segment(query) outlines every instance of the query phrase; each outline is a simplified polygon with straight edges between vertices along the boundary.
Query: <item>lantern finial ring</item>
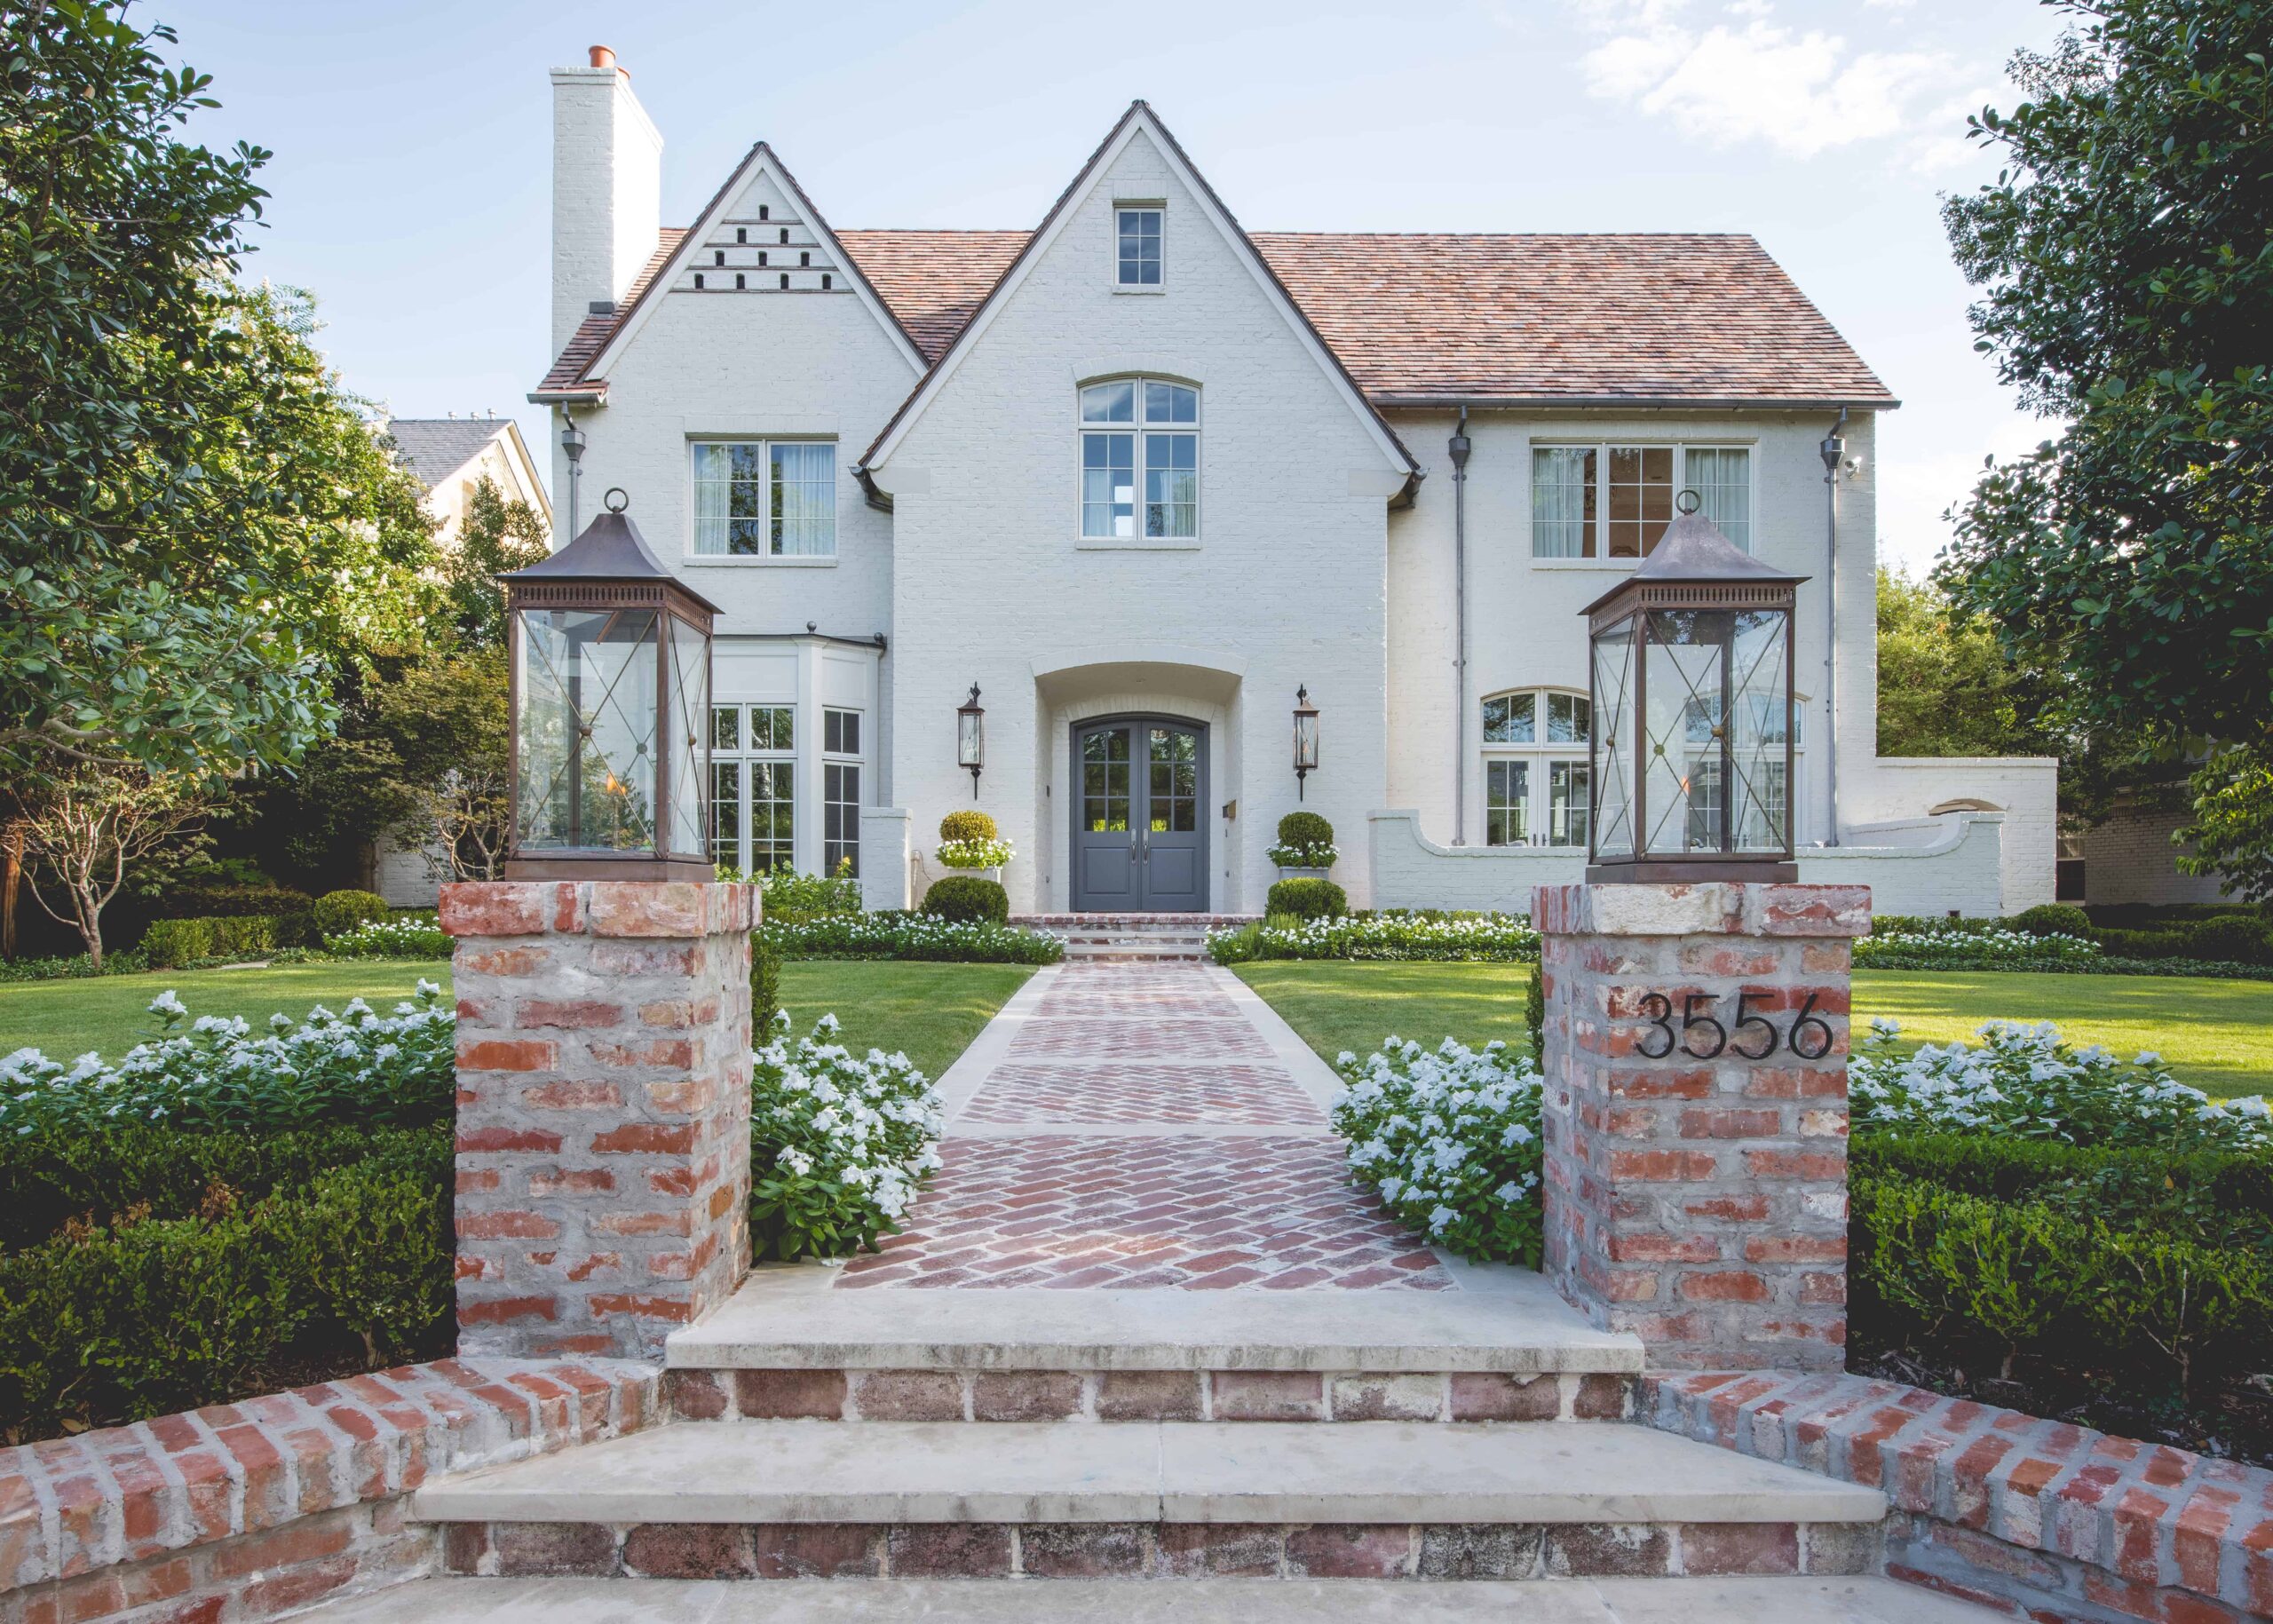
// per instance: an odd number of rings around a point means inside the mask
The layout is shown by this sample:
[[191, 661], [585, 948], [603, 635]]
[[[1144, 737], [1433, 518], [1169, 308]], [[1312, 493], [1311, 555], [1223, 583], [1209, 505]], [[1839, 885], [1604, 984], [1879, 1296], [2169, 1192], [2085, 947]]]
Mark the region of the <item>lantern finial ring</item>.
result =
[[613, 513], [621, 513], [628, 510], [629, 501], [628, 493], [622, 487], [610, 487], [604, 495], [603, 501], [606, 510]]
[[1675, 496], [1675, 507], [1682, 515], [1689, 515], [1697, 512], [1702, 505], [1701, 495], [1693, 487], [1683, 487]]

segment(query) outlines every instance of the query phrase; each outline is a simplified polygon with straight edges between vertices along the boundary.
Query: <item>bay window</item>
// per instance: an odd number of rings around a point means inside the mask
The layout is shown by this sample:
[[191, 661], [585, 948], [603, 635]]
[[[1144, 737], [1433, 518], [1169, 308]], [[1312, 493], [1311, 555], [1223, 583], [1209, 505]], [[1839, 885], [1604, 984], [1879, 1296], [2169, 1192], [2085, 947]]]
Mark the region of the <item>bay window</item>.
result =
[[712, 706], [710, 740], [713, 797], [712, 857], [721, 867], [754, 875], [794, 868], [795, 714], [793, 707], [755, 704], [719, 704]]
[[1648, 556], [1675, 517], [1676, 495], [1682, 487], [1697, 490], [1702, 511], [1740, 549], [1752, 551], [1752, 490], [1749, 448], [1700, 445], [1533, 445], [1532, 482], [1532, 553], [1536, 558], [1636, 559]]

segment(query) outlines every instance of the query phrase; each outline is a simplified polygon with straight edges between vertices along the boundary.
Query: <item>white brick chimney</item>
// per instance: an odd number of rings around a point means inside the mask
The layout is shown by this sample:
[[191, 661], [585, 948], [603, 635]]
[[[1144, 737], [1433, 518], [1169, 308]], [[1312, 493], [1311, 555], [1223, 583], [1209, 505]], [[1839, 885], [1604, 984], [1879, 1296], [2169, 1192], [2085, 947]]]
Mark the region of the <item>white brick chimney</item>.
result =
[[594, 45], [588, 67], [555, 67], [550, 74], [554, 94], [552, 342], [556, 355], [597, 301], [619, 301], [654, 250], [659, 234], [661, 137], [630, 89], [629, 71], [616, 67], [612, 49]]

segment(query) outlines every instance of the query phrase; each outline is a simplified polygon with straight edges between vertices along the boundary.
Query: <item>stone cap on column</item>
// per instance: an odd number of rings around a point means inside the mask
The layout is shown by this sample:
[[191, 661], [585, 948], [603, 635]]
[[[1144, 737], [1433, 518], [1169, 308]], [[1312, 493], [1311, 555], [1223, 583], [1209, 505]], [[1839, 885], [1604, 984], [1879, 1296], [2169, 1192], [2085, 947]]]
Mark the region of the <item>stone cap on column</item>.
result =
[[471, 882], [446, 884], [440, 890], [439, 915], [442, 930], [453, 937], [492, 938], [550, 934], [587, 934], [604, 937], [691, 938], [751, 931], [759, 919], [758, 887], [748, 883], [625, 880]]
[[1868, 886], [1721, 881], [1692, 883], [1569, 883], [1535, 888], [1532, 920], [1542, 934], [1667, 937], [1708, 934], [1778, 938], [1857, 938], [1871, 933], [1870, 891]]

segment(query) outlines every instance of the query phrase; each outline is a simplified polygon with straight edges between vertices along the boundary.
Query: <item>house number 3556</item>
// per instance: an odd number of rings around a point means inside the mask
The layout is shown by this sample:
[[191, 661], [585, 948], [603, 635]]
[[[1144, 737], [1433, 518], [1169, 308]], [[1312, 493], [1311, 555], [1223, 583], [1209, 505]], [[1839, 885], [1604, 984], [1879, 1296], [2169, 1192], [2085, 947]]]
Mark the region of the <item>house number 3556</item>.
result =
[[1750, 1007], [1772, 996], [1770, 993], [1748, 992], [1738, 994], [1733, 1021], [1726, 1025], [1710, 1012], [1720, 999], [1715, 994], [1685, 994], [1677, 1017], [1672, 998], [1662, 993], [1651, 993], [1639, 1000], [1639, 1010], [1651, 1028], [1637, 1044], [1638, 1052], [1651, 1059], [1666, 1058], [1678, 1047], [1691, 1058], [1708, 1061], [1729, 1050], [1752, 1061], [1767, 1058], [1781, 1046], [1802, 1059], [1816, 1060], [1829, 1053], [1836, 1039], [1829, 1024], [1814, 1011], [1818, 994], [1810, 992], [1787, 1029], [1780, 1030], [1767, 1016]]

